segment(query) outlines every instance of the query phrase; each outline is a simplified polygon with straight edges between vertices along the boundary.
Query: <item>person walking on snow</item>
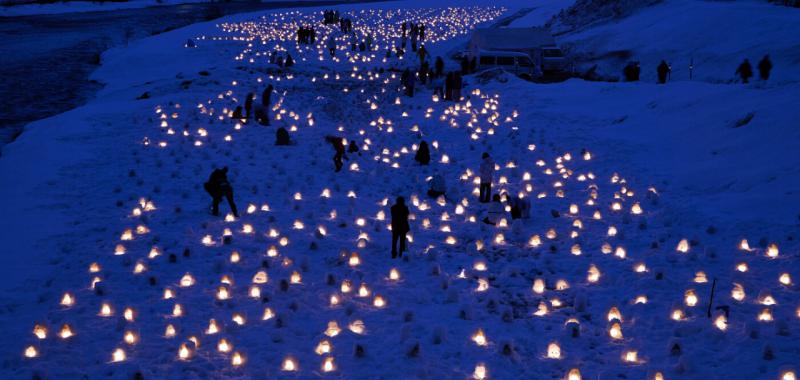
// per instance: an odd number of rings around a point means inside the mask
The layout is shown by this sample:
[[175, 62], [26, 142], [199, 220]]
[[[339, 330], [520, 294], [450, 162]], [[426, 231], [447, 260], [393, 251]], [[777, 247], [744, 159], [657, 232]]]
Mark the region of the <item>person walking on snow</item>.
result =
[[758, 68], [761, 80], [765, 81], [769, 79], [771, 68], [772, 70], [772, 64], [769, 55], [765, 55], [760, 61], [758, 65]]
[[482, 161], [479, 168], [480, 180], [479, 190], [480, 192], [479, 201], [482, 203], [488, 203], [491, 198], [491, 186], [495, 169], [495, 163], [488, 153], [484, 152], [482, 156]]
[[408, 219], [409, 215], [409, 211], [402, 196], [398, 196], [395, 203], [391, 208], [392, 247], [391, 252], [392, 258], [396, 258], [398, 254], [397, 244], [399, 239], [399, 255], [401, 258], [403, 253], [406, 249], [406, 235], [410, 229]]
[[738, 67], [735, 73], [739, 75], [744, 83], [747, 84], [750, 78], [753, 74], [752, 67], [747, 58]]
[[345, 141], [343, 138], [332, 136], [327, 136], [326, 141], [330, 143], [335, 149], [335, 154], [333, 159], [335, 166], [335, 172], [341, 171], [343, 164], [343, 160], [345, 153]]
[[227, 178], [228, 167], [224, 167], [221, 169], [215, 169], [211, 174], [208, 181], [204, 185], [205, 190], [207, 191], [212, 198], [212, 213], [215, 217], [219, 215], [219, 204], [222, 200], [223, 197], [225, 197], [234, 216], [234, 217], [238, 217], [238, 211], [233, 199], [233, 192], [232, 187]]
[[667, 64], [663, 59], [657, 68], [658, 80], [659, 84], [665, 84], [667, 80], [668, 74], [669, 74], [671, 70], [668, 64]]
[[420, 165], [428, 165], [430, 161], [430, 154], [429, 147], [426, 141], [421, 141], [414, 158]]
[[336, 42], [333, 36], [329, 36], [326, 44], [327, 48], [329, 51], [331, 58], [335, 57], [336, 47]]

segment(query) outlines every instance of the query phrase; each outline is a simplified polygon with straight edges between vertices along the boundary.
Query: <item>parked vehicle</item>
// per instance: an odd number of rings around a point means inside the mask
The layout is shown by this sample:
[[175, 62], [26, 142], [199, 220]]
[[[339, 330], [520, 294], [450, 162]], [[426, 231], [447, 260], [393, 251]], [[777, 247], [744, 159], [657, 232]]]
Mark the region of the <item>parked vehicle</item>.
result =
[[477, 59], [478, 70], [483, 70], [497, 67], [518, 75], [526, 75], [533, 77], [537, 76], [541, 74], [534, 62], [529, 55], [521, 52], [501, 51], [479, 51]]

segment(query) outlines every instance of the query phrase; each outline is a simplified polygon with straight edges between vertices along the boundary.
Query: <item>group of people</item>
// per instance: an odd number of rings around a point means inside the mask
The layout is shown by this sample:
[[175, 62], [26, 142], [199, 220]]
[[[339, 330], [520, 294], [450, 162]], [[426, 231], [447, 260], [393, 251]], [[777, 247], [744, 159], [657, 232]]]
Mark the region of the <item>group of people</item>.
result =
[[293, 66], [295, 62], [292, 56], [287, 52], [284, 54], [280, 52], [276, 51], [271, 51], [268, 57], [269, 63], [278, 65], [280, 67], [289, 67]]
[[[623, 68], [623, 75], [626, 81], [639, 81], [641, 69], [639, 61], [631, 61]], [[748, 59], [745, 59], [737, 68], [735, 75], [739, 77], [743, 83], [749, 83], [750, 78], [754, 76], [753, 68]], [[773, 66], [771, 61], [769, 55], [765, 55], [759, 62], [757, 67], [760, 79], [764, 81], [769, 79], [771, 70]], [[671, 71], [671, 65], [662, 59], [656, 69], [658, 82], [660, 84], [664, 84], [670, 79]]]
[[299, 44], [313, 44], [316, 39], [316, 29], [312, 27], [308, 26], [300, 26], [297, 31], [297, 40]]
[[402, 35], [401, 40], [401, 45], [403, 50], [405, 49], [407, 44], [407, 40], [410, 39], [412, 51], [416, 52], [417, 50], [418, 43], [422, 43], [425, 39], [426, 28], [424, 24], [417, 24], [410, 21], [406, 21], [401, 24]]
[[[770, 73], [773, 66], [771, 61], [769, 55], [765, 55], [759, 62], [757, 67], [759, 72], [759, 76], [761, 80], [765, 81], [769, 79]], [[735, 73], [737, 75], [741, 78], [743, 83], [749, 83], [749, 79], [753, 76], [753, 69], [748, 59], [744, 59], [744, 60], [738, 67]]]
[[340, 17], [339, 12], [338, 10], [327, 10], [323, 11], [323, 23], [326, 24], [334, 24], [338, 22], [339, 22]]

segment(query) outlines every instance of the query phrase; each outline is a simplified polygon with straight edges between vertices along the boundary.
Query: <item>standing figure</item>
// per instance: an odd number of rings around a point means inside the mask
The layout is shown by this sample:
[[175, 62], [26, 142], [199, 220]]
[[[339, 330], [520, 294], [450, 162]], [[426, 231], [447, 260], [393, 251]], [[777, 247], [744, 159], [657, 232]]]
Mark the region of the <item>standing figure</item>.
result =
[[441, 56], [437, 56], [436, 60], [435, 61], [435, 75], [438, 77], [442, 75], [443, 73], [444, 66], [444, 62]]
[[772, 70], [772, 64], [769, 55], [765, 55], [760, 61], [758, 65], [759, 74], [761, 79], [765, 81], [769, 79], [771, 68]]
[[245, 101], [245, 106], [246, 118], [250, 119], [255, 95], [253, 92], [249, 93], [248, 94]]
[[344, 138], [337, 137], [333, 136], [327, 136], [326, 141], [330, 143], [334, 147], [335, 151], [333, 159], [335, 166], [335, 172], [341, 171], [343, 164], [343, 160], [345, 153], [345, 142]]
[[335, 57], [336, 47], [336, 42], [333, 36], [329, 36], [326, 44], [330, 54], [331, 58]]
[[204, 185], [205, 190], [207, 191], [212, 198], [212, 213], [215, 217], [219, 215], [219, 204], [222, 200], [223, 197], [225, 197], [234, 216], [238, 217], [238, 211], [233, 199], [233, 192], [232, 187], [227, 178], [228, 167], [224, 167], [221, 169], [215, 169], [211, 174], [208, 181]]
[[480, 203], [488, 203], [491, 198], [491, 187], [493, 179], [493, 175], [495, 170], [495, 163], [488, 153], [484, 152], [482, 156], [482, 161], [479, 168], [480, 179], [479, 192], [480, 192], [479, 199]]
[[397, 243], [399, 239], [399, 255], [401, 258], [403, 253], [406, 249], [406, 235], [410, 229], [408, 220], [409, 212], [408, 208], [403, 197], [400, 196], [396, 198], [396, 203], [391, 207], [392, 247], [391, 252], [392, 258], [396, 258], [398, 255]]
[[658, 78], [658, 82], [661, 84], [665, 84], [667, 80], [667, 77], [671, 70], [668, 64], [663, 60], [662, 60], [658, 66], [657, 69]]
[[430, 161], [430, 156], [429, 147], [426, 141], [421, 141], [414, 158], [420, 165], [428, 165]]
[[750, 78], [753, 74], [752, 67], [748, 59], [745, 59], [739, 66], [735, 72], [742, 78], [743, 83], [747, 84]]

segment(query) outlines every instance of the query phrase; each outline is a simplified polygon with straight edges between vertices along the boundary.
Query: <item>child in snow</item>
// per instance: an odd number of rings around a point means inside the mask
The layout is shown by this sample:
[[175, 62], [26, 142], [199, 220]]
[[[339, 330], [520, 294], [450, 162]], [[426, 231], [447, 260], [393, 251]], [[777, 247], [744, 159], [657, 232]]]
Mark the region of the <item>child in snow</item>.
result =
[[223, 197], [225, 197], [234, 216], [238, 218], [238, 211], [233, 199], [233, 192], [232, 187], [227, 178], [228, 167], [224, 167], [221, 169], [216, 169], [212, 172], [208, 181], [204, 185], [205, 190], [212, 196], [212, 213], [215, 217], [219, 215], [219, 204], [222, 200]]

